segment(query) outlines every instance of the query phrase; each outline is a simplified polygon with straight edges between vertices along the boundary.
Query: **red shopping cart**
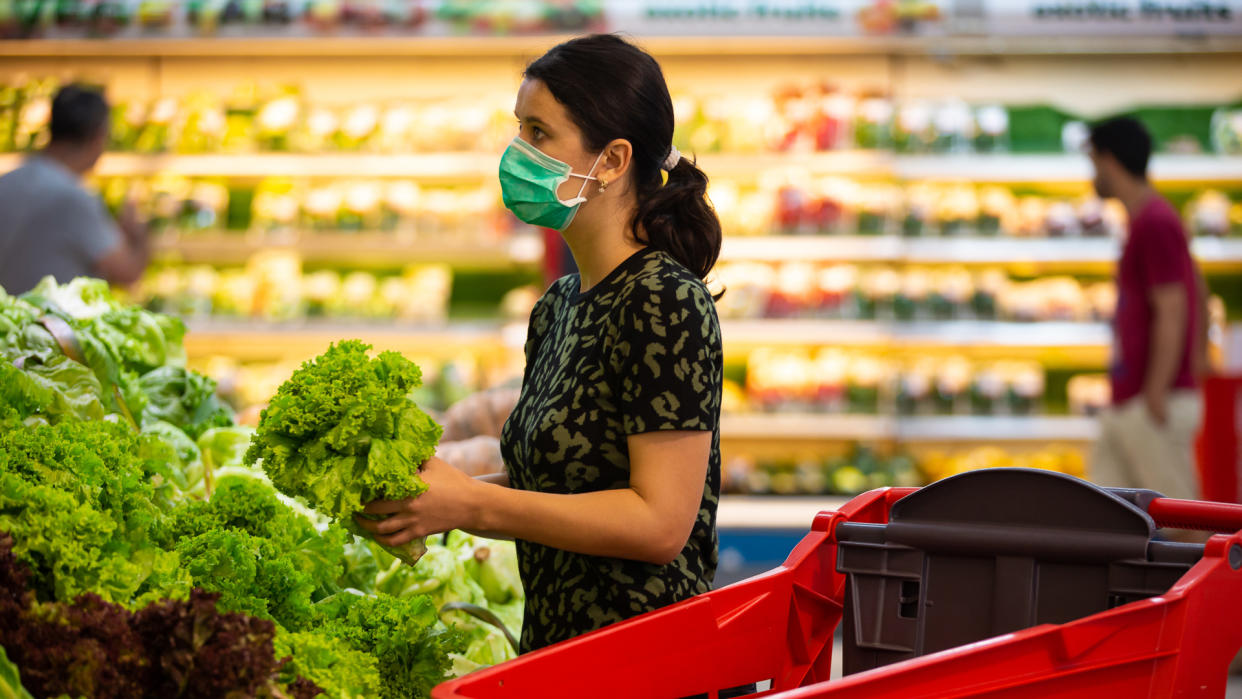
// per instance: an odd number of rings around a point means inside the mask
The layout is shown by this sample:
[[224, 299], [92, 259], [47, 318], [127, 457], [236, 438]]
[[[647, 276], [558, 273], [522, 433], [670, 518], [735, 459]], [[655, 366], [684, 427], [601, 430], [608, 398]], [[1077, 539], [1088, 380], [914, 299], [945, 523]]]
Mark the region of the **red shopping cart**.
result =
[[[742, 696], [808, 699], [812, 697], [1099, 697], [1223, 696], [1228, 664], [1242, 645], [1242, 505], [1173, 500], [1148, 491], [1105, 489], [1061, 474], [1023, 469], [991, 469], [954, 476], [921, 489], [880, 489], [855, 497], [838, 511], [822, 512], [781, 568], [444, 684], [432, 691], [435, 699], [514, 697], [632, 697], [713, 699]], [[1223, 532], [1202, 545], [1162, 541], [1157, 526]], [[831, 680], [833, 632], [842, 621], [845, 677]]]

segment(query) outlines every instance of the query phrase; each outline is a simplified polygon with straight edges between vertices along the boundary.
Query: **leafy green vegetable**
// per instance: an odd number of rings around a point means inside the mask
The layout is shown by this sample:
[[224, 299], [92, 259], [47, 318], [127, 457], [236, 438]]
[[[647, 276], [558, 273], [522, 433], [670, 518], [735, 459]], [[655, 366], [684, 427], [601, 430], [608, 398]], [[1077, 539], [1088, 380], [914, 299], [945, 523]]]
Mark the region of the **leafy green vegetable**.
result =
[[52, 423], [66, 417], [81, 420], [100, 420], [106, 415], [102, 399], [103, 390], [94, 374], [86, 367], [61, 355], [53, 355], [44, 360], [31, 356], [20, 359], [21, 368], [0, 359], [0, 402], [6, 402], [25, 416], [38, 415]]
[[275, 654], [277, 658], [290, 658], [281, 669], [282, 678], [304, 677], [323, 689], [325, 697], [332, 699], [367, 699], [381, 695], [382, 687], [376, 659], [372, 655], [352, 649], [345, 641], [316, 633], [279, 633], [275, 640]]
[[138, 307], [121, 305], [112, 295], [105, 282], [95, 279], [79, 278], [59, 287], [50, 276], [21, 298], [43, 313], [58, 317], [69, 324], [82, 351], [82, 358], [107, 390], [105, 397], [111, 410], [126, 413], [137, 421], [144, 413], [148, 399], [140, 383], [140, 376], [166, 365], [183, 366], [185, 359], [183, 344], [185, 325], [176, 318], [151, 313]]
[[[427, 594], [438, 610], [451, 602], [464, 602], [491, 610], [515, 637], [520, 635], [524, 609], [524, 597], [517, 571], [516, 552], [513, 542], [484, 539], [459, 531], [453, 531], [444, 536], [430, 540], [427, 552], [416, 567], [404, 565], [373, 541], [360, 538], [346, 547], [346, 574], [341, 584], [369, 593], [402, 597]], [[441, 613], [442, 619], [463, 635], [467, 645], [464, 652], [453, 656], [453, 676], [513, 659], [516, 653], [501, 629], [464, 612], [453, 611]]]
[[[235, 426], [209, 380], [184, 369], [181, 322], [121, 305], [100, 281], [79, 280], [61, 287], [47, 281], [21, 300], [0, 293], [0, 642], [34, 696], [285, 696], [304, 699], [328, 689], [330, 696], [424, 697], [448, 672], [505, 659], [495, 633], [466, 617], [447, 628], [436, 610], [446, 599], [489, 603], [477, 568], [461, 546], [439, 547], [424, 567], [406, 566], [373, 541], [351, 536], [352, 516], [367, 499], [413, 497], [425, 490], [417, 469], [433, 452], [441, 430], [408, 396], [422, 379], [417, 367], [393, 353], [370, 359], [361, 343], [343, 343], [299, 371], [269, 408], [259, 433]], [[42, 323], [56, 323], [56, 317], [72, 328], [84, 362], [74, 362]], [[272, 656], [272, 634], [279, 629], [282, 655]], [[0, 690], [11, 680], [0, 656]], [[341, 591], [345, 587], [368, 591], [365, 598]]]
[[360, 596], [343, 592], [319, 603], [316, 627], [319, 633], [342, 640], [356, 650], [374, 655], [383, 686], [380, 696], [387, 699], [429, 696], [432, 688], [442, 680], [452, 665], [448, 653], [460, 653], [465, 649], [460, 634], [439, 624], [435, 604], [426, 596], [399, 598], [388, 596]]
[[[296, 628], [305, 623], [305, 605], [337, 591], [336, 580], [342, 576], [345, 541], [350, 535], [338, 527], [329, 527], [321, 532], [307, 519], [280, 501], [271, 486], [258, 480], [231, 476], [221, 480], [210, 501], [189, 502], [172, 513], [166, 530], [160, 537], [165, 546], [218, 532], [234, 532], [252, 537], [248, 550], [264, 557], [244, 594], [264, 599], [263, 605], [245, 603], [238, 608], [267, 610], [283, 627]], [[293, 571], [287, 574], [289, 585], [264, 582], [265, 577], [277, 576], [284, 565]]]
[[205, 463], [213, 469], [242, 465], [246, 451], [254, 434], [253, 428], [242, 426], [209, 428], [198, 437], [197, 444]]
[[[259, 463], [281, 493], [304, 499], [312, 508], [360, 535], [361, 531], [351, 517], [366, 503], [378, 499], [400, 499], [414, 497], [427, 490], [417, 471], [432, 454], [443, 429], [407, 397], [422, 381], [418, 367], [394, 352], [383, 352], [374, 361], [367, 356], [369, 346], [357, 341], [345, 341], [330, 347], [324, 355], [303, 364], [279, 390], [262, 415], [259, 427], [245, 458], [247, 465]], [[422, 541], [395, 553], [411, 564], [422, 552]]]
[[150, 421], [163, 421], [176, 426], [195, 440], [211, 428], [233, 425], [233, 411], [217, 397], [215, 382], [209, 378], [188, 370], [183, 367], [169, 365], [153, 369], [139, 379], [139, 385], [148, 398], [143, 418], [144, 425]]
[[9, 660], [3, 647], [0, 647], [0, 699], [33, 699], [29, 692], [22, 686], [19, 671], [16, 665]]
[[315, 584], [304, 571], [297, 570], [292, 561], [269, 542], [241, 531], [231, 529], [210, 531], [180, 542], [176, 549], [182, 565], [189, 573], [195, 586], [221, 594], [219, 605], [223, 610], [242, 612], [256, 617], [274, 620], [284, 628], [296, 630], [304, 628], [311, 620], [311, 597]]
[[161, 447], [117, 424], [105, 422], [65, 422], [52, 426], [33, 426], [11, 423], [0, 425], [0, 531], [10, 531], [16, 538], [16, 553], [35, 570], [34, 588], [41, 599], [66, 601], [85, 591], [95, 592], [108, 600], [127, 604], [153, 574], [176, 570], [175, 557], [153, 546], [151, 534], [160, 528], [164, 515], [152, 477], [162, 471], [162, 464], [144, 455], [161, 453]]
[[[37, 603], [26, 587], [30, 571], [12, 554], [13, 538], [0, 532], [0, 644], [21, 673], [23, 683], [33, 696], [87, 696], [101, 699], [246, 696], [271, 695], [278, 683], [272, 638], [275, 632], [272, 623], [243, 615], [219, 613], [214, 596], [197, 590], [186, 599], [162, 601], [135, 612], [87, 593], [70, 602]], [[309, 683], [299, 682], [298, 689], [306, 690]], [[1, 689], [7, 673], [0, 672]], [[298, 697], [312, 696], [306, 691], [300, 691]]]

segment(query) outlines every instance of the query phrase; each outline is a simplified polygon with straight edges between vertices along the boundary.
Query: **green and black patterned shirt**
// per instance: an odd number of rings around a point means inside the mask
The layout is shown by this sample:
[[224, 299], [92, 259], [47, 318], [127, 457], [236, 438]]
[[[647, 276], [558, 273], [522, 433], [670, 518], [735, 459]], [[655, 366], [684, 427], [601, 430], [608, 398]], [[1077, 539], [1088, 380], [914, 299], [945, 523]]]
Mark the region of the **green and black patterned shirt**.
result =
[[521, 396], [502, 433], [501, 448], [513, 488], [563, 494], [629, 488], [630, 472], [627, 436], [662, 430], [712, 431], [713, 439], [699, 515], [683, 552], [668, 566], [579, 554], [518, 540], [519, 571], [527, 594], [520, 650], [531, 651], [709, 591], [717, 563], [716, 513], [720, 487], [719, 422], [723, 376], [721, 334], [713, 300], [705, 284], [667, 254], [648, 248], [638, 251], [591, 289], [582, 294], [578, 274], [561, 278], [543, 296], [532, 311], [526, 347], [526, 364]]

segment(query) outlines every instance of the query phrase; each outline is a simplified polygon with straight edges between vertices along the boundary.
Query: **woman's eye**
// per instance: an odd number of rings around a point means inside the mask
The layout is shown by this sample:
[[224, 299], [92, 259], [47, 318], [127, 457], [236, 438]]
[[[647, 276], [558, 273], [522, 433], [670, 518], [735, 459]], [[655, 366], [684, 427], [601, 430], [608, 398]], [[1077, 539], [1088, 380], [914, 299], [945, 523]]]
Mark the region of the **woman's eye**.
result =
[[535, 139], [539, 139], [544, 136], [544, 132], [537, 126], [532, 126], [532, 135]]

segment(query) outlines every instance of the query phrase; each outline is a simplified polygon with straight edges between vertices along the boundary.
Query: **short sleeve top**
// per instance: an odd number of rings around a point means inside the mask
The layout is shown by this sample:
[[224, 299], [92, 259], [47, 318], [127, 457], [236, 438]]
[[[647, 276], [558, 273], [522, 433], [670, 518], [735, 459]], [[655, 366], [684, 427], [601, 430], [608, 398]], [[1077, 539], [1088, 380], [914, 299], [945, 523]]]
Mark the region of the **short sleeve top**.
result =
[[712, 295], [700, 279], [662, 251], [644, 247], [588, 291], [581, 293], [579, 276], [570, 274], [552, 285], [533, 310], [526, 345], [526, 365], [521, 396], [501, 435], [501, 448], [513, 488], [568, 494], [629, 487], [630, 469], [627, 436], [654, 431], [679, 430], [712, 432], [712, 446], [698, 517], [682, 553], [667, 566], [579, 554], [518, 540], [519, 571], [527, 594], [521, 649], [524, 653], [710, 590], [717, 562], [716, 514], [720, 488], [719, 421], [723, 376], [721, 333]]

